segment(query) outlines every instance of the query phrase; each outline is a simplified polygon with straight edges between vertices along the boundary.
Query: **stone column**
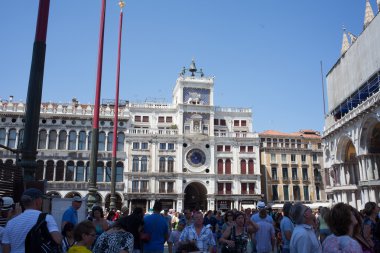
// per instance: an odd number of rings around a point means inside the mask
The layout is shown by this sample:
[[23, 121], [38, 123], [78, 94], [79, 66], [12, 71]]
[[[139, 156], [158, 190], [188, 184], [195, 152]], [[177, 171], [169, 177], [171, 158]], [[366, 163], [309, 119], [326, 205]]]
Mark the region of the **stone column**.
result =
[[373, 170], [374, 175], [374, 179], [377, 180], [379, 180], [379, 172], [378, 163], [379, 155], [375, 154], [374, 153], [371, 157]]
[[369, 201], [377, 203], [375, 191], [375, 189], [371, 188], [369, 190]]
[[373, 168], [372, 163], [371, 155], [367, 155], [365, 159], [366, 168], [368, 177], [368, 180], [373, 180], [374, 178]]
[[80, 132], [76, 131], [76, 137], [75, 150], [78, 150], [79, 138], [79, 133]]
[[[7, 146], [8, 146], [9, 132], [9, 128], [7, 128], [6, 131], [5, 136], [5, 140], [4, 145]], [[38, 134], [37, 140], [38, 140], [40, 139], [39, 138], [39, 131]], [[37, 142], [37, 146], [38, 145], [38, 141]]]
[[[152, 144], [151, 153], [152, 153], [151, 160], [151, 172], [153, 172], [153, 173], [158, 171], [157, 169], [156, 171], [157, 155], [157, 139], [153, 140], [152, 139], [152, 143], [151, 146]], [[167, 161], [165, 157], [166, 162], [165, 163], [165, 171], [167, 171]]]
[[351, 193], [352, 204], [351, 205], [355, 208], [357, 208], [356, 197], [356, 193], [357, 192], [353, 191]]
[[348, 192], [342, 192], [342, 202], [348, 204], [347, 193]]
[[363, 190], [363, 202], [364, 202], [363, 204], [367, 203], [369, 200], [369, 192], [367, 187], [364, 187]]

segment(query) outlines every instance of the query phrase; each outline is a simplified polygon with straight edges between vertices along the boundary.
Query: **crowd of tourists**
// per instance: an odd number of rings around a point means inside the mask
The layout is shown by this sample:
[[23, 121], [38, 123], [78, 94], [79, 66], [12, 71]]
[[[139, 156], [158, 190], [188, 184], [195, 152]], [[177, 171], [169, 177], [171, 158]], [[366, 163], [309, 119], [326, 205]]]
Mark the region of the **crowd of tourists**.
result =
[[167, 243], [169, 253], [205, 252], [214, 253], [268, 253], [272, 252], [285, 253], [331, 253], [335, 252], [354, 253], [380, 253], [380, 235], [379, 206], [373, 202], [366, 203], [363, 210], [359, 211], [347, 204], [339, 203], [330, 208], [323, 207], [313, 210], [301, 203], [284, 203], [282, 210], [273, 210], [260, 200], [256, 209], [213, 211], [205, 211], [185, 209], [182, 213], [171, 210], [162, 210], [161, 201], [155, 201], [152, 213], [146, 213], [139, 206], [131, 212], [125, 207], [120, 210], [105, 211], [99, 206], [94, 206], [86, 219], [82, 221], [78, 221], [78, 210], [82, 204], [81, 197], [74, 197], [70, 207], [63, 213], [60, 229], [53, 216], [41, 212], [43, 195], [40, 190], [32, 188], [25, 191], [21, 198], [21, 205], [13, 203], [13, 199], [9, 197], [0, 198], [0, 232], [1, 252], [7, 253], [50, 252], [57, 253], [163, 253]]

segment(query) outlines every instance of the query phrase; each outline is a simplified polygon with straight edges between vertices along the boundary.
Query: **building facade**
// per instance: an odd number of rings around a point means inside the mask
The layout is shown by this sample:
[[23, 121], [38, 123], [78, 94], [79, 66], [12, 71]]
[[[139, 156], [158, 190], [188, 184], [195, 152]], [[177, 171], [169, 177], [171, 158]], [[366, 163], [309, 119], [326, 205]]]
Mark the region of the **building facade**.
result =
[[294, 133], [285, 133], [269, 130], [259, 134], [260, 140], [260, 155], [262, 179], [267, 184], [262, 184], [262, 191], [266, 197], [266, 201], [274, 206], [283, 206], [278, 204], [288, 201], [300, 201], [306, 203], [316, 203], [317, 206], [326, 201], [323, 182], [322, 183], [323, 165], [322, 140], [319, 132], [312, 130], [304, 130]]
[[365, 203], [369, 201], [380, 202], [380, 182], [379, 177], [380, 155], [380, 95], [379, 91], [380, 75], [380, 46], [379, 42], [380, 36], [380, 15], [374, 15], [369, 1], [366, 1], [364, 29], [358, 37], [344, 31], [341, 56], [336, 63], [327, 74], [328, 114], [325, 119], [325, 128], [323, 133], [326, 189], [327, 197], [331, 203], [345, 202], [359, 209], [363, 208]]
[[[119, 105], [119, 114], [117, 146], [116, 187], [117, 206], [128, 205], [131, 209], [137, 206], [147, 209], [151, 208], [156, 200], [160, 200], [166, 208], [181, 210], [185, 208], [208, 209], [221, 209], [240, 208], [246, 205], [251, 205], [261, 197], [260, 165], [259, 158], [259, 139], [252, 126], [252, 111], [248, 108], [223, 108], [214, 105], [214, 77], [204, 77], [203, 72], [197, 72], [194, 61], [190, 68], [181, 73], [175, 84], [172, 103], [151, 102], [139, 103], [121, 101]], [[37, 180], [47, 180], [47, 192], [52, 195], [65, 198], [77, 195], [84, 197], [88, 194], [88, 185], [92, 122], [94, 107], [88, 104], [81, 104], [75, 99], [70, 103], [42, 103], [41, 108], [40, 124], [38, 137]], [[100, 119], [97, 172], [97, 203], [108, 207], [110, 200], [110, 183], [114, 109], [113, 101], [103, 101], [100, 112]], [[0, 143], [14, 149], [22, 144], [25, 108], [25, 103], [15, 101], [11, 98], [0, 102]], [[0, 150], [0, 162], [5, 163], [15, 163], [15, 156], [7, 150]]]

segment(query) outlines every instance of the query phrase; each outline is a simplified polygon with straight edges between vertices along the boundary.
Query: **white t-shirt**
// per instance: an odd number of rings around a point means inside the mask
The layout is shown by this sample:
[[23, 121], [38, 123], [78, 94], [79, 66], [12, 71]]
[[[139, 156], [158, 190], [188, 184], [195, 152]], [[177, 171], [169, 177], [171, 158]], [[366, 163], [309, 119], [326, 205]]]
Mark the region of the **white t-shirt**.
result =
[[[4, 231], [2, 240], [2, 244], [10, 244], [11, 248], [11, 253], [25, 253], [25, 243], [26, 237], [31, 228], [37, 223], [38, 217], [41, 212], [37, 210], [31, 209], [26, 209], [23, 213], [8, 221]], [[47, 225], [49, 232], [55, 232], [55, 231], [59, 232], [58, 226], [57, 226], [56, 222], [52, 216], [48, 214], [46, 217]]]

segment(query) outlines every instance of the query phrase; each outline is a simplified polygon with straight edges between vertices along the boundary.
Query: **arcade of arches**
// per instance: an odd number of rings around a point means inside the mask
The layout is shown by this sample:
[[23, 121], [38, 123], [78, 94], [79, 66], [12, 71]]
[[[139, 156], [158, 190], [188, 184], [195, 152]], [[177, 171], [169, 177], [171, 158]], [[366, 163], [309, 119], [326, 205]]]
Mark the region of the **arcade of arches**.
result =
[[[336, 139], [326, 143], [328, 148], [325, 153], [325, 158], [327, 163], [333, 161], [332, 166], [325, 170], [326, 192], [330, 202], [342, 202], [347, 203], [359, 209], [363, 208], [366, 202], [371, 201], [378, 203], [380, 199], [380, 123], [368, 120], [359, 128], [353, 128], [345, 135], [336, 140]], [[336, 152], [330, 152], [335, 150], [333, 148], [336, 141]], [[335, 160], [330, 153], [335, 154]]]

